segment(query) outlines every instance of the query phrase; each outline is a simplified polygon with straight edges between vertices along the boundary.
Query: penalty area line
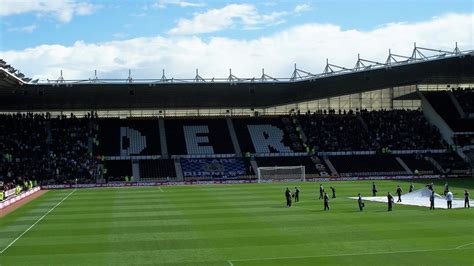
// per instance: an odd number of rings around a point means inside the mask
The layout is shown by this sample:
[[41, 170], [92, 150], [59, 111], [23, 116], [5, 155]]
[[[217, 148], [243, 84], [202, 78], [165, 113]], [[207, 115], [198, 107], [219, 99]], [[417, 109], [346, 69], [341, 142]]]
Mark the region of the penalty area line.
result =
[[160, 187], [162, 186], [157, 187], [159, 188], [160, 192], [164, 192], [164, 190]]
[[59, 202], [54, 206], [47, 212], [42, 216], [34, 223], [21, 234], [8, 245], [2, 250], [0, 251], [0, 255], [2, 254], [10, 247], [16, 242], [24, 235], [29, 231], [37, 224], [42, 220], [57, 207], [68, 198], [77, 190], [75, 188], [72, 192], [67, 195]]
[[472, 243], [466, 243], [468, 244], [461, 245], [455, 248], [456, 249], [461, 249], [463, 247], [470, 246], [468, 245], [473, 245], [474, 243], [474, 242], [470, 242]]
[[229, 265], [233, 266], [233, 262], [243, 262], [256, 261], [275, 260], [298, 259], [313, 258], [334, 257], [355, 256], [376, 255], [391, 254], [412, 253], [431, 252], [442, 251], [465, 250], [471, 250], [470, 248], [464, 249], [460, 248], [466, 246], [474, 244], [474, 242], [468, 244], [462, 245], [455, 248], [439, 249], [414, 250], [400, 251], [375, 252], [361, 253], [357, 253], [335, 254], [322, 255], [306, 256], [300, 256], [278, 257], [256, 258], [242, 259], [238, 259], [228, 260]]

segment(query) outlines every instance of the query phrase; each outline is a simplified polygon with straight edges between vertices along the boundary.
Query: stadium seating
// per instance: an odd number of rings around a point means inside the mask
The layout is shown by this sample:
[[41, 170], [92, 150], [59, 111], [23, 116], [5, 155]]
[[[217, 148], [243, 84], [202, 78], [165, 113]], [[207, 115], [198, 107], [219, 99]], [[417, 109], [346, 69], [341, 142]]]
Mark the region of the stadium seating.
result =
[[474, 131], [474, 119], [465, 118], [461, 118], [459, 113], [451, 99], [447, 91], [436, 91], [434, 92], [424, 92], [423, 94], [435, 110], [450, 127], [453, 131], [458, 132], [467, 132]]
[[168, 148], [169, 155], [204, 155], [227, 154], [234, 154], [235, 152], [226, 122], [224, 118], [208, 119], [199, 118], [191, 119], [176, 118], [174, 119], [165, 119], [165, 124]]
[[[287, 116], [237, 117], [230, 119], [226, 118], [164, 118], [163, 123], [157, 118], [131, 118], [127, 119], [65, 116], [55, 117], [45, 114], [0, 115], [0, 180], [6, 183], [18, 182], [24, 178], [37, 180], [46, 183], [70, 183], [74, 182], [89, 183], [101, 180], [101, 172], [108, 181], [123, 181], [125, 176], [139, 175], [143, 179], [159, 179], [178, 180], [223, 178], [228, 179], [247, 178], [255, 173], [251, 165], [261, 167], [305, 165], [306, 176], [325, 176], [338, 174], [342, 176], [381, 175], [408, 175], [416, 170], [420, 174], [468, 174], [471, 166], [455, 153], [439, 153], [445, 146], [437, 129], [427, 123], [422, 112], [405, 110], [345, 112], [337, 114], [332, 110], [326, 113], [321, 112]], [[446, 119], [457, 119], [458, 113], [450, 107], [440, 107], [445, 100], [436, 92], [428, 96], [435, 106], [447, 111], [443, 113]], [[457, 133], [455, 143], [463, 146], [472, 145], [472, 134]], [[166, 140], [166, 149], [169, 154], [162, 154], [162, 140]], [[235, 151], [238, 143], [242, 152], [242, 157]], [[164, 123], [165, 134], [159, 134]], [[385, 151], [382, 155], [383, 147], [396, 152]], [[306, 147], [315, 147], [314, 151]]]
[[289, 116], [283, 116], [281, 117], [265, 117], [243, 118], [236, 118], [232, 119], [241, 149], [243, 153], [259, 153], [263, 154], [268, 153], [287, 153], [304, 152], [302, 143], [291, 119]]
[[463, 175], [470, 172], [471, 170], [469, 163], [465, 162], [457, 153], [453, 152], [452, 153], [448, 153], [432, 154], [431, 157], [442, 167], [446, 174], [459, 174]]
[[156, 178], [160, 178], [172, 180], [176, 178], [176, 172], [174, 162], [174, 160], [170, 159], [162, 159], [158, 160], [139, 160], [140, 178], [145, 179], [150, 178], [154, 179]]
[[368, 128], [369, 134], [369, 141], [373, 150], [378, 150], [382, 148], [388, 148], [392, 150], [415, 150], [436, 149], [443, 148], [444, 145], [439, 132], [434, 126], [430, 125], [424, 117], [422, 112], [417, 110], [380, 110], [378, 111], [364, 111], [360, 113]]
[[474, 89], [472, 88], [456, 88], [458, 89], [453, 89], [453, 93], [459, 103], [466, 114], [473, 114], [474, 116]]
[[84, 183], [94, 182], [97, 169], [97, 162], [90, 152], [91, 136], [96, 133], [91, 125], [92, 117], [81, 118], [61, 116], [53, 118], [48, 114], [30, 114], [0, 115], [0, 179], [9, 182], [19, 182], [24, 179], [35, 180], [42, 183], [72, 183], [76, 181]]
[[298, 120], [305, 133], [309, 143], [314, 147], [316, 151], [324, 151], [328, 152], [339, 151], [355, 151], [370, 150], [371, 146], [369, 142], [369, 137], [361, 122], [358, 118], [356, 114], [351, 111], [350, 113], [338, 115], [332, 112], [328, 114], [316, 113], [307, 113], [298, 117]]
[[99, 131], [98, 138], [99, 144], [96, 150], [96, 155], [115, 156], [151, 155], [157, 155], [161, 154], [160, 142], [158, 124], [158, 119], [154, 118], [128, 119], [115, 119], [110, 118], [106, 119], [99, 119], [98, 124]]
[[104, 162], [104, 166], [106, 170], [105, 173], [106, 180], [111, 181], [125, 181], [124, 177], [126, 176], [131, 177], [132, 175], [132, 162], [129, 160], [108, 160]]
[[402, 160], [413, 173], [417, 170], [419, 174], [426, 174], [430, 175], [439, 173], [439, 172], [434, 165], [430, 162], [429, 158], [429, 154], [418, 154], [414, 155], [397, 155], [398, 158], [399, 156]]
[[406, 175], [407, 173], [397, 160], [393, 156], [389, 155], [361, 155], [357, 156], [330, 156], [329, 159], [338, 172], [342, 176], [355, 176], [378, 175]]

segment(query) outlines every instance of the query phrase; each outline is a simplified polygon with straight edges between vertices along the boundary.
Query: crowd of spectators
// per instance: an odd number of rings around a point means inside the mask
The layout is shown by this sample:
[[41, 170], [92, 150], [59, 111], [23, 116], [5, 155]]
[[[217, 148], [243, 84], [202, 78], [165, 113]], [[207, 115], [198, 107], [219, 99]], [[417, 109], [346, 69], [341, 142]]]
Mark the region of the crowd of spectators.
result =
[[347, 113], [337, 114], [331, 109], [328, 113], [323, 112], [307, 113], [299, 116], [298, 120], [304, 131], [308, 141], [315, 149], [315, 151], [343, 151], [366, 150], [370, 149], [370, 145], [367, 133], [358, 117], [359, 114], [352, 111]]
[[412, 150], [435, 149], [443, 148], [445, 146], [443, 142], [440, 134], [437, 128], [429, 123], [425, 118], [422, 112], [418, 110], [393, 110], [365, 111], [360, 112], [362, 117], [367, 126], [371, 144], [373, 150], [379, 150], [385, 148], [392, 150]]
[[420, 110], [389, 110], [371, 111], [363, 110], [355, 112], [351, 111], [347, 112], [342, 112], [336, 113], [333, 109], [328, 112], [307, 113], [299, 116], [298, 120], [304, 131], [308, 140], [308, 143], [314, 147], [316, 151], [323, 151], [327, 152], [338, 151], [365, 151], [370, 150], [379, 151], [402, 150], [436, 149], [445, 147], [439, 132], [436, 127], [429, 124]]
[[451, 90], [459, 103], [466, 114], [474, 114], [474, 88], [462, 88], [460, 87], [456, 89]]
[[0, 178], [5, 184], [22, 183], [22, 180], [34, 180], [43, 183], [51, 182], [72, 183], [77, 179], [83, 182], [87, 181], [91, 182], [95, 173], [96, 165], [95, 159], [89, 151], [90, 136], [94, 133], [90, 123], [91, 116], [81, 118], [61, 116], [52, 118], [50, 114], [38, 114], [29, 113], [25, 114], [6, 114], [0, 115]]

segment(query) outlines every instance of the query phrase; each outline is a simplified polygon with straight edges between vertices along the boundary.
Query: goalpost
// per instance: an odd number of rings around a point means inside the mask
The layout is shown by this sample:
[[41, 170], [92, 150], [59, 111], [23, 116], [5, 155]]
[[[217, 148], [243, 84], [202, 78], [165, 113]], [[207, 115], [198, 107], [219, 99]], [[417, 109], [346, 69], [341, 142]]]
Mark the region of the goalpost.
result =
[[258, 167], [257, 175], [259, 184], [263, 180], [269, 180], [276, 179], [274, 180], [283, 179], [292, 179], [301, 181], [305, 181], [305, 166], [276, 166], [274, 167]]

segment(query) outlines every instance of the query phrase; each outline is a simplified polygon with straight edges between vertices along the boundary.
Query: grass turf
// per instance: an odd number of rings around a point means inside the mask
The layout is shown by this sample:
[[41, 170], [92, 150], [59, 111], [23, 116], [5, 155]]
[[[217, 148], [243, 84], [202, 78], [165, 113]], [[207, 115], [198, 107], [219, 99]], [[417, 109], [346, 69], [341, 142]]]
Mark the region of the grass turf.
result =
[[[76, 190], [65, 200], [0, 255], [0, 265], [45, 264], [98, 264], [105, 265], [156, 264], [160, 263], [198, 265], [314, 265], [318, 264], [365, 265], [474, 265], [474, 211], [470, 209], [437, 210], [431, 211], [427, 208], [395, 205], [393, 212], [388, 213], [386, 204], [366, 202], [365, 212], [358, 212], [357, 201], [346, 198], [360, 192], [366, 196], [370, 195], [371, 181], [323, 182], [327, 191], [331, 185], [335, 186], [338, 198], [330, 200], [331, 210], [324, 213], [322, 200], [317, 200], [319, 183], [214, 185], [162, 187], [163, 193], [158, 187], [128, 188], [87, 189]], [[73, 190], [53, 190], [10, 214], [0, 220], [0, 250], [7, 246], [69, 194]], [[456, 197], [462, 197], [464, 189], [474, 190], [473, 178], [450, 180], [450, 187]], [[285, 208], [284, 189], [288, 186], [291, 190], [296, 184], [301, 190], [300, 202], [289, 208]], [[385, 195], [389, 191], [394, 192], [397, 184], [408, 190], [409, 181], [376, 181], [380, 195]], [[442, 192], [444, 180], [436, 180], [435, 192]], [[415, 183], [415, 189], [422, 188], [424, 183]]]

